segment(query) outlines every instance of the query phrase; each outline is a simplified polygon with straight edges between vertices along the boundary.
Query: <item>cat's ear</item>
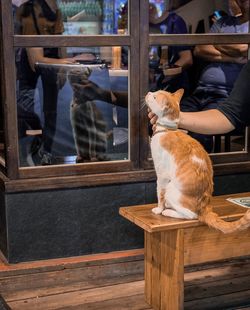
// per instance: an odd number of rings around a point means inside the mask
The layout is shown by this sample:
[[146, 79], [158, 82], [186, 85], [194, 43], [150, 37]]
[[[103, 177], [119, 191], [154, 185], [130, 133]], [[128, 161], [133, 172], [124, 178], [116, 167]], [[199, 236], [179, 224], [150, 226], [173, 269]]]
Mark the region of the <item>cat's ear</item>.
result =
[[182, 88], [178, 90], [172, 95], [176, 98], [176, 99], [179, 103], [184, 93], [184, 89]]

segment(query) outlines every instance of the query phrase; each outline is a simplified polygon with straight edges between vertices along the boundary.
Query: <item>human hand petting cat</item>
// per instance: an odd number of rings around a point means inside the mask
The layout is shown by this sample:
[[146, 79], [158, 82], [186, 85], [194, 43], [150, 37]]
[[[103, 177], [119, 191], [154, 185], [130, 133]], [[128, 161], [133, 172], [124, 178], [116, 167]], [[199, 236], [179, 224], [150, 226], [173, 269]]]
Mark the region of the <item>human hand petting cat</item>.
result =
[[157, 115], [155, 115], [149, 108], [148, 111], [148, 117], [152, 126], [153, 131], [155, 131], [156, 127], [156, 123], [158, 118]]

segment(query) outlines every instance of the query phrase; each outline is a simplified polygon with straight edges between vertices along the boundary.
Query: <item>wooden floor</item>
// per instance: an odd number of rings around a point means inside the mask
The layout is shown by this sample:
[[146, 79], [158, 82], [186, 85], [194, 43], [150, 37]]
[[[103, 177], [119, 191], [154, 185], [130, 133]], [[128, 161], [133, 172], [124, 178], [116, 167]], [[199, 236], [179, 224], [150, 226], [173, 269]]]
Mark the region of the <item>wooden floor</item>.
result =
[[[144, 302], [143, 255], [141, 250], [128, 252], [123, 252], [75, 258], [53, 260], [18, 264], [9, 266], [1, 261], [0, 266], [0, 293], [12, 310], [81, 310], [133, 310], [152, 309]], [[185, 310], [198, 310], [214, 309], [218, 310], [229, 309], [250, 309], [250, 257], [237, 260], [203, 266], [188, 268], [185, 273]]]

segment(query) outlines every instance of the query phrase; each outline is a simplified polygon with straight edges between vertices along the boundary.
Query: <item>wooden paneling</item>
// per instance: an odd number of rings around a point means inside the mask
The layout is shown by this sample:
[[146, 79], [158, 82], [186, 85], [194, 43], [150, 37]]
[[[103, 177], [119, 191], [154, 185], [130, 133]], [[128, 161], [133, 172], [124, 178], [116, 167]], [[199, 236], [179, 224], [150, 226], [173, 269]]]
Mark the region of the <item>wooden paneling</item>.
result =
[[0, 12], [1, 16], [2, 29], [1, 38], [3, 50], [1, 60], [3, 64], [2, 80], [1, 82], [2, 84], [4, 80], [3, 95], [4, 101], [3, 105], [4, 109], [4, 118], [5, 140], [6, 159], [7, 169], [7, 174], [10, 179], [14, 179], [18, 178], [18, 165], [17, 154], [18, 150], [17, 123], [16, 103], [15, 88], [16, 79], [15, 72], [15, 55], [13, 45], [12, 5], [11, 1], [1, 1], [1, 8]]
[[250, 34], [247, 33], [243, 34], [216, 34], [218, 35], [204, 33], [206, 34], [191, 34], [163, 35], [157, 35], [157, 34], [149, 36], [149, 44], [152, 45], [192, 45], [213, 44], [236, 44], [243, 43], [250, 44]]
[[[98, 310], [102, 309], [107, 310], [152, 310], [144, 299], [143, 258], [137, 255], [130, 253], [114, 253], [103, 254], [98, 257], [94, 256], [45, 261], [25, 263], [9, 266], [0, 262], [0, 292], [10, 306], [12, 310], [46, 310]], [[184, 276], [185, 284], [185, 310], [232, 309], [236, 310], [249, 304], [250, 276], [250, 258], [213, 264], [201, 265], [190, 268], [186, 268]], [[171, 267], [170, 263], [167, 268]]]
[[143, 182], [150, 182], [155, 180], [155, 170], [142, 171], [132, 171], [115, 173], [97, 174], [93, 174], [79, 175], [44, 178], [39, 178], [39, 174], [36, 178], [31, 178], [15, 180], [10, 180], [7, 178], [0, 178], [0, 186], [4, 189], [6, 193], [28, 191], [33, 191], [49, 189], [57, 189], [70, 188], [85, 187], [101, 185], [124, 184], [128, 183]]
[[131, 46], [131, 40], [130, 36], [126, 35], [101, 35], [91, 36], [89, 35], [85, 36], [81, 35], [77, 36], [70, 36], [52, 35], [54, 36], [44, 35], [35, 36], [29, 35], [15, 35], [14, 38], [14, 46], [19, 47], [35, 47], [33, 46], [41, 47], [45, 46], [46, 47], [52, 47], [56, 46], [65, 47], [70, 47], [99, 46], [113, 46], [117, 45], [122, 46]]
[[212, 261], [225, 259], [229, 259], [233, 257], [236, 257], [249, 255], [250, 251], [250, 230], [248, 230], [231, 234], [225, 235], [211, 228], [205, 227], [197, 227], [195, 228], [191, 228], [185, 229], [184, 245], [185, 253], [184, 258], [185, 256], [184, 264], [187, 265], [202, 263]]

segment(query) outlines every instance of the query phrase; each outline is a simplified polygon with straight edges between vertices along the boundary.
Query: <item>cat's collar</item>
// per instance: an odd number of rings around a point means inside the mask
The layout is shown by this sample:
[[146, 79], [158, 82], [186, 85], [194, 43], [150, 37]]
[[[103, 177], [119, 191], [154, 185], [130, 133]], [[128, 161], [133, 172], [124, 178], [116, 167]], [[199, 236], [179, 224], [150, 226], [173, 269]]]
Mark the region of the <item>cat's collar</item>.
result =
[[156, 126], [161, 127], [165, 129], [172, 130], [177, 130], [178, 128], [178, 124], [175, 122], [166, 122], [162, 123], [160, 122], [156, 122]]
[[159, 122], [157, 122], [156, 125], [158, 127], [153, 134], [154, 135], [158, 133], [161, 133], [169, 131], [176, 131], [178, 129], [178, 125], [177, 123], [173, 123], [163, 124]]

